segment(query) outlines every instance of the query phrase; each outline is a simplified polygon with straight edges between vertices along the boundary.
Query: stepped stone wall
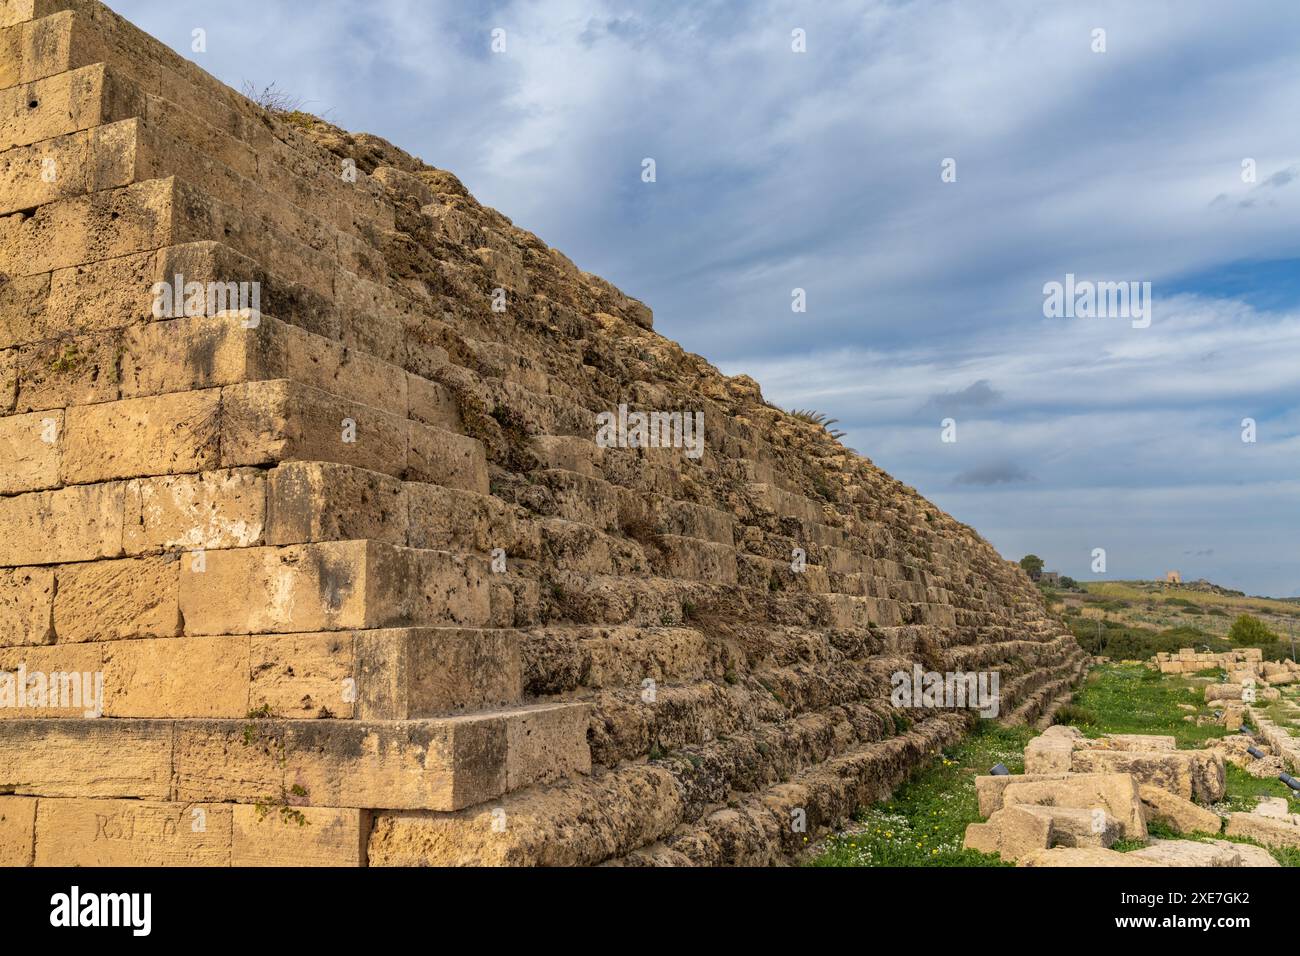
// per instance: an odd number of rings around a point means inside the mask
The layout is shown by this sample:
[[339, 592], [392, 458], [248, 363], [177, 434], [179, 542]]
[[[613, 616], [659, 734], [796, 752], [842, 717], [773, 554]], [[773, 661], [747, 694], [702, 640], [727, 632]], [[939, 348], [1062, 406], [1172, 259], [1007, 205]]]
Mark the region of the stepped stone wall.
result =
[[[266, 113], [93, 0], [0, 0], [0, 673], [0, 863], [50, 865], [770, 863], [783, 860], [809, 837], [894, 787], [918, 762], [971, 728], [970, 712], [890, 706], [890, 674], [913, 667], [1000, 672], [1003, 719], [1029, 719], [1078, 681], [1085, 656], [1047, 615], [1035, 587], [977, 535], [815, 428], [765, 403], [752, 379], [727, 376], [653, 331], [650, 310], [475, 201], [456, 179], [372, 136], [352, 135], [309, 117]], [[703, 412], [705, 449], [600, 447], [596, 415], [618, 410]], [[233, 311], [240, 284], [258, 293], [257, 311]], [[163, 284], [181, 282], [175, 301], [157, 310]]]

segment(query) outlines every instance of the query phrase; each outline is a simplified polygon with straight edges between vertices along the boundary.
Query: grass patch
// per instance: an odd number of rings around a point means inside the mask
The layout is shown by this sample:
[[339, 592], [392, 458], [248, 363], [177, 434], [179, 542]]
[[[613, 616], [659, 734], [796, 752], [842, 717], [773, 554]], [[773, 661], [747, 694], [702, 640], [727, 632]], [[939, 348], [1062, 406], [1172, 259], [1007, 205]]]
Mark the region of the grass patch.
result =
[[808, 864], [814, 866], [957, 866], [961, 867], [1006, 866], [998, 857], [961, 848], [967, 824], [981, 821], [973, 779], [1002, 761], [1015, 773], [1023, 770], [1023, 748], [1036, 732], [1026, 727], [1003, 727], [984, 721], [971, 736], [940, 754], [899, 789], [889, 802], [861, 811], [852, 830], [829, 839], [821, 853]]

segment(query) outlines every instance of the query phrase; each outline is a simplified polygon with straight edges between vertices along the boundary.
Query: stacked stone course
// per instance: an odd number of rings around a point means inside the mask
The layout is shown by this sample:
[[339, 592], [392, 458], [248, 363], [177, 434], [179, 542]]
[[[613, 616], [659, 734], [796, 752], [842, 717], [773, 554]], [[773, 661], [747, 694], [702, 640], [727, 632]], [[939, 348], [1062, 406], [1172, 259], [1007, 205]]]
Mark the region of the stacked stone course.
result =
[[[1074, 685], [1086, 665], [1078, 646], [1046, 613], [1035, 588], [981, 538], [817, 429], [766, 404], [751, 379], [726, 376], [653, 331], [650, 310], [472, 199], [458, 181], [376, 138], [260, 109], [93, 0], [0, 0], [0, 672], [100, 675], [103, 709], [0, 705], [0, 864], [74, 865], [772, 863], [897, 783], [925, 756], [969, 729], [969, 714], [890, 708], [889, 674], [919, 661], [948, 670], [999, 670], [1004, 718], [1030, 720]], [[706, 453], [697, 461], [672, 448], [599, 448], [595, 416], [618, 408], [704, 412]], [[156, 314], [157, 285], [257, 283], [260, 313]]]

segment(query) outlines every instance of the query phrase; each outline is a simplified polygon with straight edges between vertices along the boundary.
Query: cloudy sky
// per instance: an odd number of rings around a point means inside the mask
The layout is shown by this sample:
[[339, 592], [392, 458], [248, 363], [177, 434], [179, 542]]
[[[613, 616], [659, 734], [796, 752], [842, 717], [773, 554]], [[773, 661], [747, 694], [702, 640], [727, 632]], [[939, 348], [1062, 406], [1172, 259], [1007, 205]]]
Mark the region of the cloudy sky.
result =
[[[1062, 572], [1090, 580], [1093, 548], [1106, 548], [1108, 578], [1156, 577], [1171, 569], [1257, 594], [1300, 595], [1300, 34], [1300, 5], [1291, 0], [1060, 2], [901, 0], [652, 3], [587, 0], [292, 2], [288, 0], [109, 0], [113, 7], [232, 85], [274, 83], [338, 125], [379, 134], [459, 176], [478, 198], [655, 308], [657, 329], [730, 372], [754, 375], [776, 405], [815, 408], [840, 419], [848, 444], [982, 532], [1010, 559], [1033, 550]], [[1122, 318], [1044, 317], [1044, 283], [1080, 280], [1152, 283], [1150, 327]], [[207, 52], [189, 51], [193, 28], [207, 30]], [[806, 290], [807, 312], [792, 312], [793, 289]], [[643, 159], [655, 159], [656, 182], [642, 182]], [[942, 442], [943, 420], [956, 421], [956, 442]], [[1256, 442], [1242, 442], [1245, 418], [1256, 421]], [[495, 29], [504, 30], [505, 52], [490, 49]]]

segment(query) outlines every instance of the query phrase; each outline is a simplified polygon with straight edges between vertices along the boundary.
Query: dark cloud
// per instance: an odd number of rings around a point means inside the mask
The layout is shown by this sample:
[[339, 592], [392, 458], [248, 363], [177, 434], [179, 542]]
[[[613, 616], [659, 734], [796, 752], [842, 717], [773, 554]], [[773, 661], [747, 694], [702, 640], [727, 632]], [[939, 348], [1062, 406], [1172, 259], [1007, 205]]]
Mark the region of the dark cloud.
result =
[[988, 379], [980, 379], [964, 389], [951, 392], [944, 392], [933, 395], [927, 403], [926, 408], [951, 413], [961, 412], [969, 409], [989, 407], [1002, 399], [1002, 393], [994, 389]]
[[1022, 467], [1007, 461], [982, 465], [958, 474], [954, 479], [955, 484], [989, 487], [1004, 484], [1024, 483], [1033, 479]]
[[1276, 188], [1280, 188], [1295, 180], [1300, 174], [1300, 167], [1294, 166], [1278, 171], [1264, 180], [1261, 186], [1270, 186]]

